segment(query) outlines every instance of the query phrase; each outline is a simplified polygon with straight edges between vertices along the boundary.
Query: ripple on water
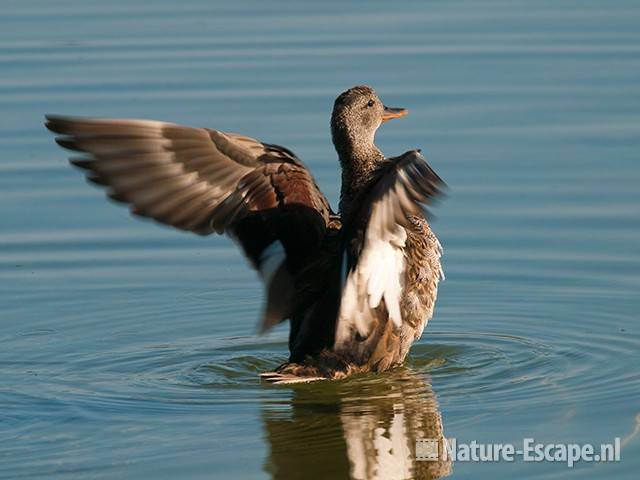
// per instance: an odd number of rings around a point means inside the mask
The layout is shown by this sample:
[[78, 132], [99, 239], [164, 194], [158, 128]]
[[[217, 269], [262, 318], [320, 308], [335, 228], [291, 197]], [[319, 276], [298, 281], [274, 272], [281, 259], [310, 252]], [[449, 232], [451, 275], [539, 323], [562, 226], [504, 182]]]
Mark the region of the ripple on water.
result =
[[426, 341], [413, 347], [410, 364], [419, 371], [430, 374], [436, 387], [442, 385], [438, 395], [443, 402], [455, 398], [455, 408], [463, 410], [472, 406], [482, 404], [484, 409], [501, 409], [564, 403], [577, 404], [600, 399], [627, 398], [636, 389], [640, 379], [640, 373], [627, 369], [624, 362], [612, 362], [606, 360], [616, 356], [634, 355], [640, 348], [640, 340], [635, 336], [622, 337], [618, 335], [584, 336], [574, 334], [561, 343], [549, 343], [538, 338], [492, 333], [465, 333], [461, 334], [430, 332]]
[[[279, 340], [260, 341], [253, 336], [228, 339], [212, 339], [210, 343], [200, 338], [197, 343], [185, 344], [152, 345], [125, 349], [105, 354], [79, 357], [73, 366], [69, 366], [70, 373], [65, 376], [66, 381], [85, 388], [77, 390], [85, 407], [103, 409], [129, 409], [135, 405], [135, 409], [169, 410], [173, 412], [192, 411], [194, 407], [211, 408], [218, 406], [228, 406], [229, 402], [255, 402], [254, 391], [260, 388], [259, 373], [271, 368], [285, 360], [286, 342]], [[92, 371], [92, 379], [82, 378], [82, 371]]]
[[[579, 403], [597, 399], [629, 396], [638, 383], [640, 374], [625, 367], [624, 362], [607, 362], [608, 358], [636, 352], [640, 344], [635, 336], [571, 337], [563, 343], [547, 343], [537, 338], [493, 333], [457, 333], [429, 332], [424, 341], [414, 346], [407, 366], [418, 375], [430, 376], [442, 402], [447, 403], [455, 398], [455, 408], [462, 410], [481, 403], [486, 410], [564, 403]], [[109, 352], [71, 353], [50, 368], [58, 373], [47, 380], [47, 388], [38, 392], [24, 392], [40, 398], [55, 397], [62, 391], [75, 406], [94, 411], [158, 410], [185, 411], [199, 407], [208, 408], [233, 402], [255, 402], [257, 393], [268, 387], [259, 382], [259, 373], [273, 368], [286, 359], [287, 346], [284, 338], [239, 337], [219, 339], [214, 337], [172, 344], [148, 345], [133, 344]], [[302, 386], [314, 395], [336, 388], [341, 389], [344, 400], [357, 391], [357, 397], [364, 395], [374, 399], [381, 386], [395, 378], [393, 373], [357, 376], [334, 384], [339, 387], [323, 384]], [[385, 391], [381, 394], [393, 396], [393, 392]], [[403, 391], [403, 395], [422, 393]]]

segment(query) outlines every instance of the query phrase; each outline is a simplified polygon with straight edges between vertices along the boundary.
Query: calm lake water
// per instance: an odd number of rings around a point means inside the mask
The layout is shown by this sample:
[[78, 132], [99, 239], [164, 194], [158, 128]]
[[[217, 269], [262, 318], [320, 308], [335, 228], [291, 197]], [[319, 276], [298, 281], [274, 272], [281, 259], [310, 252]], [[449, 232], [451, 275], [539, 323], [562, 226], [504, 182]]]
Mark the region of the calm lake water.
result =
[[[449, 473], [452, 478], [636, 478], [640, 465], [640, 86], [640, 2], [553, 1], [323, 2], [186, 2], [3, 1], [0, 22], [0, 478], [374, 478], [437, 477]], [[254, 335], [262, 297], [260, 282], [235, 247], [224, 237], [199, 238], [131, 218], [125, 208], [113, 205], [72, 170], [42, 124], [44, 113], [151, 118], [234, 131], [290, 147], [306, 162], [335, 207], [340, 175], [327, 128], [334, 96], [358, 82], [372, 84], [387, 104], [410, 108], [409, 117], [383, 126], [377, 142], [391, 156], [419, 146], [450, 187], [450, 195], [437, 209], [433, 227], [445, 247], [445, 274], [434, 318], [404, 367], [389, 373], [292, 388], [261, 385], [257, 375], [287, 359], [286, 324], [264, 337]], [[414, 438], [443, 436], [463, 442], [516, 443], [529, 436], [541, 442], [605, 443], [621, 437], [620, 463], [580, 463], [571, 469], [560, 463], [412, 462]]]

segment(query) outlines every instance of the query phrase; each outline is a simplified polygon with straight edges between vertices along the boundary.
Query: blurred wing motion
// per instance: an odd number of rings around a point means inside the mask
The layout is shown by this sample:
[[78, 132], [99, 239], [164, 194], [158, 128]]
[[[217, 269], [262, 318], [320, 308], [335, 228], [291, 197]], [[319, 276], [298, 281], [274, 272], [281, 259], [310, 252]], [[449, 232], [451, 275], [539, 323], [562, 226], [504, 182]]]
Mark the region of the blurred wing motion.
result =
[[57, 144], [83, 154], [70, 160], [73, 165], [85, 170], [89, 181], [105, 187], [110, 198], [129, 204], [132, 213], [184, 230], [206, 235], [215, 232], [228, 234], [238, 241], [254, 267], [259, 271], [266, 285], [267, 301], [263, 321], [263, 330], [289, 317], [293, 292], [293, 277], [323, 239], [329, 219], [330, 207], [308, 171], [294, 154], [285, 148], [260, 142], [240, 135], [155, 121], [75, 118], [49, 115], [46, 124], [47, 128], [57, 134]]
[[[422, 243], [413, 251], [408, 248], [408, 239], [417, 226], [425, 225], [423, 205], [429, 204], [444, 189], [444, 183], [429, 166], [419, 151], [410, 151], [399, 157], [388, 159], [379, 172], [379, 179], [363, 198], [360, 207], [352, 216], [357, 221], [345, 240], [347, 252], [343, 259], [343, 291], [336, 329], [336, 346], [337, 351], [350, 350], [356, 355], [361, 352], [353, 345], [359, 345], [363, 348], [380, 344], [379, 338], [395, 326], [399, 327], [408, 320], [403, 317], [403, 300], [409, 297], [405, 289], [407, 273], [412, 267], [413, 256], [436, 255], [439, 264], [440, 248], [436, 238], [434, 245]], [[425, 263], [422, 258], [416, 258], [416, 263]], [[434, 251], [422, 251], [425, 247]]]

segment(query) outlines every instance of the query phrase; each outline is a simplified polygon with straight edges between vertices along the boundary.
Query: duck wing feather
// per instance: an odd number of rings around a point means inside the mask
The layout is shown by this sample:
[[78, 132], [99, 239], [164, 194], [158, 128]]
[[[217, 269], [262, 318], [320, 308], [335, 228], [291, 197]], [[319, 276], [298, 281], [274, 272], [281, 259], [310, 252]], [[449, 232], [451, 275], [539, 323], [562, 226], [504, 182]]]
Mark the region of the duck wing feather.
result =
[[209, 129], [148, 120], [82, 118], [53, 115], [47, 115], [46, 127], [57, 135], [56, 140], [62, 147], [81, 153], [69, 161], [84, 171], [88, 180], [105, 188], [109, 197], [129, 205], [132, 213], [186, 231], [202, 235], [226, 233], [239, 243], [253, 266], [259, 271], [265, 282], [267, 297], [262, 323], [263, 330], [289, 317], [291, 300], [295, 296], [294, 278], [298, 270], [314, 255], [324, 236], [331, 213], [330, 206], [309, 172], [295, 154], [283, 147], [265, 143], [246, 136]]
[[408, 261], [406, 249], [408, 234], [414, 227], [415, 218], [427, 215], [426, 207], [442, 194], [445, 184], [429, 165], [418, 149], [394, 158], [387, 159], [376, 172], [372, 186], [364, 191], [354, 203], [360, 206], [352, 212], [349, 219], [345, 219], [342, 265], [342, 294], [336, 325], [334, 350], [353, 356], [356, 362], [367, 358], [373, 348], [382, 343], [379, 336], [397, 334], [403, 322], [402, 297], [404, 291]]

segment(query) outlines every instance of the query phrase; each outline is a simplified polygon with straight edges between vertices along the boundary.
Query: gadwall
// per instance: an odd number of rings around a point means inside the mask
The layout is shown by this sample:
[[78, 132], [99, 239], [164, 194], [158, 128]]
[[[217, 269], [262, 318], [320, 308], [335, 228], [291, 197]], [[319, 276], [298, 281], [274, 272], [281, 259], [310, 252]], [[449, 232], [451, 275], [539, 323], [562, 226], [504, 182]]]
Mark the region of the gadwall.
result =
[[290, 383], [341, 378], [353, 373], [386, 370], [403, 362], [412, 343], [420, 337], [428, 320], [432, 317], [439, 281], [443, 278], [440, 243], [430, 229], [424, 208], [443, 190], [444, 184], [417, 149], [389, 159], [374, 144], [375, 132], [383, 122], [406, 115], [408, 110], [385, 107], [371, 87], [358, 85], [342, 93], [335, 102], [331, 119], [331, 136], [342, 167], [340, 214], [336, 216], [305, 165], [288, 149], [236, 134], [147, 120], [73, 118], [48, 114], [46, 127], [57, 135], [57, 144], [84, 154], [70, 159], [72, 164], [85, 170], [89, 181], [105, 187], [110, 198], [129, 204], [132, 213], [181, 229], [202, 235], [226, 233], [237, 242], [264, 282], [266, 295], [261, 325], [263, 331], [284, 320], [290, 320], [289, 361], [261, 376], [272, 383]]

